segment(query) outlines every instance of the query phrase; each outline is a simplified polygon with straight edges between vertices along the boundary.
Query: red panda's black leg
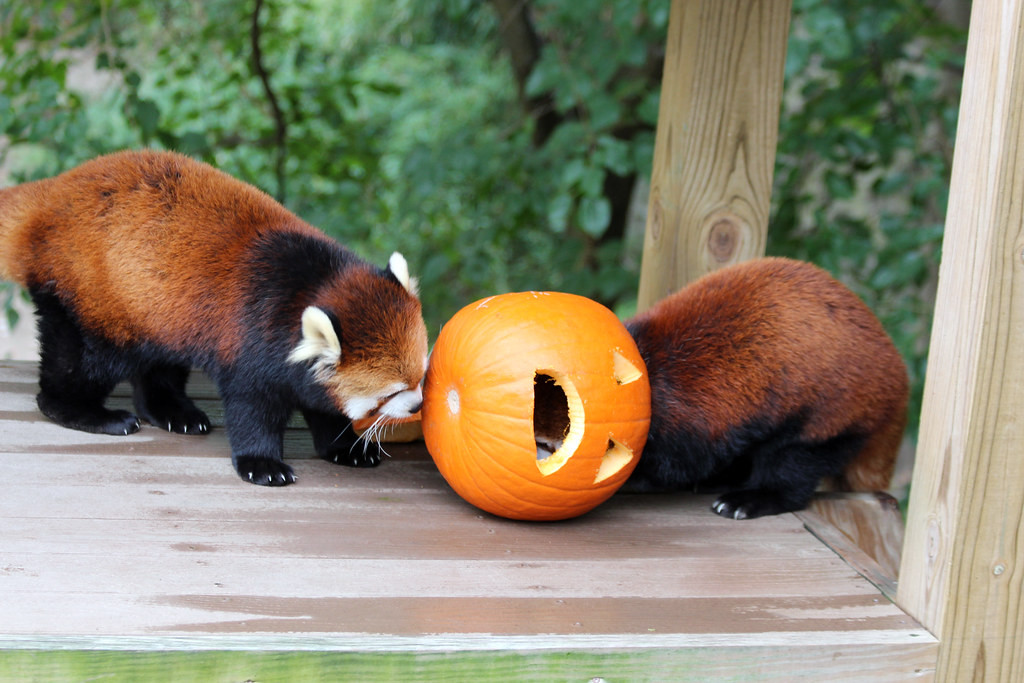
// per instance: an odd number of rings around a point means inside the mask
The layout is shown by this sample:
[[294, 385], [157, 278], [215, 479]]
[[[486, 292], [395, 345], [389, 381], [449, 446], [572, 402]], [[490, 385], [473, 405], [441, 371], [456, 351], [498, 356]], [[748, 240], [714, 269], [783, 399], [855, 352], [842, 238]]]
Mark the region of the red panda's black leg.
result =
[[[807, 506], [824, 473], [816, 467], [801, 447], [790, 447], [784, 455], [777, 452], [767, 455], [760, 453], [754, 459], [754, 470], [743, 484], [719, 496], [712, 505], [712, 511], [724, 517], [741, 520], [801, 510]], [[803, 467], [791, 466], [796, 461], [804, 463]]]
[[76, 391], [73, 396], [68, 390], [61, 390], [57, 394], [43, 390], [37, 396], [37, 404], [41, 412], [56, 423], [64, 427], [87, 432], [114, 435], [127, 435], [137, 432], [141, 425], [135, 415], [123, 410], [110, 410], [95, 402], [98, 397], [87, 395], [81, 391]]
[[354, 467], [374, 467], [380, 464], [382, 455], [379, 444], [367, 440], [362, 443], [355, 433], [348, 418], [339, 414], [335, 415], [309, 410], [303, 410], [303, 415], [312, 434], [316, 452], [319, 457], [333, 463]]
[[190, 371], [189, 367], [170, 365], [158, 365], [150, 367], [132, 377], [134, 407], [140, 417], [155, 426], [174, 432], [186, 434], [204, 434], [210, 431], [210, 421], [206, 414], [195, 405], [185, 392], [185, 388]]
[[225, 412], [225, 421], [232, 452], [232, 462], [240, 478], [255, 484], [267, 486], [284, 486], [296, 481], [292, 467], [283, 461], [283, 436], [291, 410], [269, 399], [271, 392], [262, 387], [254, 387], [252, 393], [238, 394], [222, 385], [221, 390]]
[[82, 332], [63, 305], [52, 294], [37, 291], [32, 294], [37, 309], [40, 344], [40, 391], [37, 397], [37, 404], [41, 412], [56, 423], [65, 427], [87, 432], [126, 436], [140, 429], [139, 419], [129, 411], [105, 409], [104, 403], [110, 392], [122, 376], [123, 370], [116, 358], [101, 340], [95, 339], [86, 340]]
[[848, 431], [821, 442], [809, 442], [799, 438], [791, 440], [777, 437], [751, 450], [751, 471], [748, 479], [733, 490], [720, 496], [712, 505], [712, 509], [721, 516], [736, 519], [747, 519], [801, 510], [807, 506], [823, 478], [838, 475], [849, 461], [860, 449], [864, 442], [863, 434]]

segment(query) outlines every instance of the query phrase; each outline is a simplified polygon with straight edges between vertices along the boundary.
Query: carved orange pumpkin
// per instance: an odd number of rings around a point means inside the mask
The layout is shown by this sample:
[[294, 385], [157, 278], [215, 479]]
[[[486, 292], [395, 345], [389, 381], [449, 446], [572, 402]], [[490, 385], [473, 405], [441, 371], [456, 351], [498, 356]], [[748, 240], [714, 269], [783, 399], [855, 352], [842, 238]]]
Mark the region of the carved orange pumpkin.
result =
[[493, 514], [515, 519], [554, 520], [578, 516], [608, 499], [633, 471], [645, 442], [650, 420], [650, 389], [646, 368], [633, 340], [618, 318], [604, 306], [581, 296], [550, 292], [525, 292], [490, 297], [463, 308], [444, 326], [433, 348], [425, 383], [422, 427], [427, 448], [444, 478], [463, 499]]

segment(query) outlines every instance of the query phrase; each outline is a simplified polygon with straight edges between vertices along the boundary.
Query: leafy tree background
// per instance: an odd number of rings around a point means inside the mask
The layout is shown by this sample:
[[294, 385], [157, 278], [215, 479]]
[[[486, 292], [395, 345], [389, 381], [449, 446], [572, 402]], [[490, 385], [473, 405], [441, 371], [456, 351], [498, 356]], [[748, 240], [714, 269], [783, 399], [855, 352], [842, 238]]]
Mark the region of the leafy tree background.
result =
[[[556, 289], [592, 296], [627, 316], [635, 306], [646, 177], [650, 170], [669, 0], [247, 0], [130, 0], [23, 2], [0, 0], [0, 176], [10, 183], [52, 175], [102, 153], [139, 145], [170, 148], [201, 158], [272, 193], [299, 215], [379, 263], [395, 248], [404, 251], [421, 280], [425, 315], [432, 333], [461, 306], [484, 295], [513, 290]], [[965, 34], [964, 1], [932, 5], [916, 0], [794, 0], [769, 252], [818, 262], [850, 285], [877, 311], [907, 360], [915, 383], [912, 416], [919, 407], [958, 102]], [[0, 302], [10, 314], [14, 288], [2, 285]]]

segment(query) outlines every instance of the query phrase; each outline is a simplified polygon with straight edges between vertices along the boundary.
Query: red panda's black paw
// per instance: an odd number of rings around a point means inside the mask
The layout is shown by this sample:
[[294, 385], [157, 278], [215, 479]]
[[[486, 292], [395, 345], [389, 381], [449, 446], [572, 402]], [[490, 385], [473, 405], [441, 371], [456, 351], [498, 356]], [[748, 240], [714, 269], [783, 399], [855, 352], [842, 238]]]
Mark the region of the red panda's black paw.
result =
[[170, 432], [192, 435], [209, 433], [211, 427], [209, 418], [203, 411], [196, 409], [168, 419], [161, 426], [165, 428]]
[[724, 517], [737, 520], [752, 519], [759, 517], [778, 514], [796, 509], [791, 505], [787, 505], [781, 496], [772, 492], [760, 490], [744, 490], [722, 494], [712, 505], [712, 510], [717, 514]]
[[171, 394], [160, 396], [158, 400], [151, 395], [143, 399], [140, 393], [136, 391], [135, 408], [139, 416], [148, 423], [170, 432], [191, 435], [208, 433], [212, 425], [207, 415], [193, 404], [191, 400], [182, 394], [178, 395]]
[[366, 468], [378, 466], [382, 462], [382, 457], [380, 449], [378, 445], [374, 443], [370, 443], [364, 451], [360, 445], [348, 450], [334, 451], [323, 458], [336, 464], [352, 467], [357, 467]]
[[84, 406], [41, 392], [37, 397], [37, 404], [43, 414], [58, 424], [68, 428], [93, 433], [119, 436], [132, 434], [140, 430], [140, 421], [136, 415], [124, 410], [109, 410], [100, 406]]
[[297, 478], [294, 474], [292, 467], [281, 461], [259, 456], [235, 456], [234, 461], [236, 470], [241, 478], [254, 484], [265, 486], [285, 486], [295, 482]]
[[140, 422], [137, 416], [127, 411], [119, 410], [107, 411], [107, 414], [104, 420], [97, 425], [96, 432], [115, 435], [128, 435], [139, 431], [140, 427]]

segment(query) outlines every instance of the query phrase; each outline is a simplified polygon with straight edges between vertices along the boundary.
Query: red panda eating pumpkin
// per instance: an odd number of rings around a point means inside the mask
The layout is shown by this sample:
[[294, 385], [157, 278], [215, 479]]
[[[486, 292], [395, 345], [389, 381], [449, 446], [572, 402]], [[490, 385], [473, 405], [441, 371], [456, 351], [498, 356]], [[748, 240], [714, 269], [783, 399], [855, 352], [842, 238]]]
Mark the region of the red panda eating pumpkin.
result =
[[[427, 337], [415, 286], [402, 255], [395, 253], [385, 269], [372, 266], [294, 215], [264, 193], [205, 164], [172, 152], [130, 151], [100, 157], [57, 176], [0, 190], [0, 277], [22, 284], [37, 307], [41, 353], [38, 407], [50, 419], [69, 428], [108, 434], [128, 434], [139, 430], [139, 418], [170, 431], [193, 434], [207, 432], [211, 422], [184, 393], [190, 368], [202, 368], [215, 381], [223, 401], [233, 463], [240, 477], [260, 485], [285, 485], [295, 480], [292, 468], [282, 460], [283, 434], [291, 412], [299, 408], [309, 425], [318, 456], [355, 467], [378, 465], [381, 454], [356, 447], [349, 421], [373, 415], [401, 418], [418, 411], [422, 398], [420, 385], [426, 366]], [[109, 392], [121, 380], [132, 381], [135, 413], [103, 407]]]
[[647, 366], [651, 384], [652, 416], [647, 444], [628, 485], [632, 490], [699, 489], [724, 491], [712, 506], [716, 513], [739, 520], [805, 508], [823, 478], [841, 490], [883, 490], [888, 487], [906, 421], [908, 382], [905, 364], [877, 318], [856, 295], [821, 269], [810, 264], [779, 258], [766, 258], [741, 263], [706, 275], [626, 322]]

